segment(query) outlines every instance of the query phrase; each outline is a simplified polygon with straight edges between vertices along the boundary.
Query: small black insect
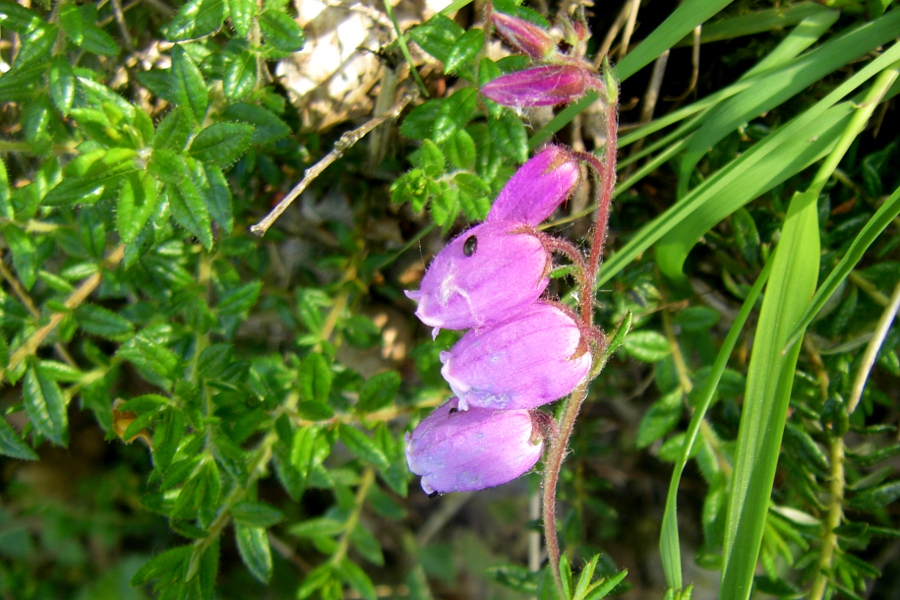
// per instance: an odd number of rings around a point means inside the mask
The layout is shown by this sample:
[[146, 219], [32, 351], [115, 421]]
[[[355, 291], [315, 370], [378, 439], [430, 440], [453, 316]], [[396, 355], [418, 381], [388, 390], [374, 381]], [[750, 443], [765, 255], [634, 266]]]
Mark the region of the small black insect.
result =
[[476, 252], [477, 248], [477, 238], [475, 235], [471, 235], [465, 240], [463, 248], [463, 252], [466, 257], [470, 257]]
[[433, 492], [427, 495], [429, 499], [430, 498], [435, 498], [440, 496], [441, 494], [440, 492], [436, 491]]
[[450, 408], [448, 412], [448, 414], [453, 414], [459, 412], [457, 408]]

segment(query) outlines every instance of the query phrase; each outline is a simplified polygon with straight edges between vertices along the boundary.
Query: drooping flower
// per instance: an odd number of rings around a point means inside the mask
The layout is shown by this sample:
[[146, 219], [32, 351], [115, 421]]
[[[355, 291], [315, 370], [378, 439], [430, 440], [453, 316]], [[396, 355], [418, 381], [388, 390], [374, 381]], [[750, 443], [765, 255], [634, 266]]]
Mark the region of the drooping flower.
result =
[[441, 353], [442, 374], [458, 397], [460, 409], [529, 409], [551, 402], [569, 394], [589, 375], [592, 359], [590, 349], [575, 320], [561, 308], [539, 301], [527, 309], [502, 322], [467, 332], [450, 351]]
[[544, 445], [530, 410], [508, 410], [474, 409], [459, 411], [458, 400], [454, 398], [438, 408], [406, 436], [406, 454], [409, 467], [412, 472], [421, 476], [421, 485], [426, 494], [479, 490], [509, 482], [531, 469], [541, 456]]
[[556, 48], [556, 44], [547, 32], [534, 24], [517, 17], [495, 12], [491, 18], [493, 25], [499, 34], [504, 38], [515, 48], [536, 60], [542, 60], [550, 56]]
[[437, 255], [427, 270], [418, 291], [407, 291], [406, 295], [418, 303], [416, 314], [422, 322], [435, 328], [435, 337], [440, 328], [453, 329], [465, 329], [504, 319], [508, 315], [527, 307], [539, 297], [549, 283], [550, 257], [539, 239], [519, 223], [503, 221], [494, 223], [485, 223], [472, 228], [456, 238]]
[[499, 104], [518, 108], [555, 105], [569, 103], [582, 97], [588, 89], [599, 89], [601, 85], [594, 75], [584, 67], [567, 63], [561, 63], [536, 67], [501, 76], [484, 85], [481, 90], [485, 97]]
[[580, 174], [577, 159], [571, 153], [558, 146], [551, 146], [542, 151], [522, 165], [500, 192], [487, 217], [486, 222], [514, 221], [536, 226], [550, 216], [557, 207], [568, 198], [578, 184]]

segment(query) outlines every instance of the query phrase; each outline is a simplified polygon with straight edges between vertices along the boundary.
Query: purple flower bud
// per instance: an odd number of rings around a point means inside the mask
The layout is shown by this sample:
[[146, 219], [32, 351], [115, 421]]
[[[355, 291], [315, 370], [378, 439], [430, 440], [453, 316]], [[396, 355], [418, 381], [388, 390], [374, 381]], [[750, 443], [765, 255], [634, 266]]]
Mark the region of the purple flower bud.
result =
[[501, 411], [475, 408], [465, 411], [458, 410], [458, 400], [454, 398], [438, 408], [406, 437], [406, 454], [410, 471], [421, 476], [422, 489], [428, 494], [478, 490], [507, 483], [531, 469], [541, 456], [544, 442], [537, 437], [531, 412], [527, 410]]
[[529, 308], [504, 322], [467, 332], [451, 350], [441, 354], [442, 374], [458, 397], [460, 410], [465, 410], [469, 407], [499, 409], [522, 409], [533, 408], [558, 399], [570, 393], [587, 377], [591, 367], [592, 356], [575, 320], [562, 309], [543, 302], [537, 302]]
[[492, 23], [499, 34], [503, 37], [515, 48], [536, 60], [546, 59], [554, 50], [556, 45], [548, 33], [539, 27], [523, 19], [496, 12], [492, 16]]
[[484, 85], [481, 90], [486, 97], [502, 105], [520, 108], [524, 107], [547, 106], [572, 102], [584, 95], [587, 89], [596, 87], [596, 81], [587, 69], [571, 64], [555, 64], [532, 68], [501, 76]]
[[537, 299], [549, 283], [550, 256], [538, 238], [520, 223], [504, 222], [478, 224], [455, 239], [439, 253], [425, 273], [419, 291], [405, 293], [408, 297], [418, 302], [416, 314], [424, 324], [437, 328], [434, 333], [435, 337], [440, 328], [465, 329], [504, 319], [507, 315], [525, 308]]
[[502, 221], [516, 221], [535, 226], [546, 219], [567, 198], [577, 185], [580, 177], [578, 162], [571, 153], [560, 147], [550, 146], [525, 163], [506, 184], [495, 201], [486, 219], [488, 223]]

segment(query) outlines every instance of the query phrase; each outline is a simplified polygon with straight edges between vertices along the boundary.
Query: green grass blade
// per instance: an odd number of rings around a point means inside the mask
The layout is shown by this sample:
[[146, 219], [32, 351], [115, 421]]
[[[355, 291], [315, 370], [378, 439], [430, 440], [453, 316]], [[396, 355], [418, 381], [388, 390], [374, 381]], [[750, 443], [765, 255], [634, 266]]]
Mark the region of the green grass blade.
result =
[[[731, 39], [743, 36], [766, 32], [794, 25], [812, 16], [816, 16], [829, 11], [825, 7], [808, 2], [792, 6], [787, 9], [779, 8], [767, 9], [744, 15], [729, 18], [704, 26], [701, 35], [701, 43], [706, 43]], [[689, 37], [681, 40], [676, 46], [687, 46], [693, 44], [693, 40]]]
[[744, 405], [736, 448], [736, 461], [725, 526], [724, 563], [720, 586], [721, 597], [739, 600], [749, 598], [763, 535], [800, 346], [799, 336], [793, 344], [787, 343], [806, 312], [807, 299], [813, 295], [819, 268], [820, 248], [817, 201], [826, 183], [851, 145], [862, 131], [871, 114], [897, 79], [900, 62], [882, 71], [853, 115], [835, 148], [817, 172], [807, 192], [795, 195], [791, 202], [774, 259], [773, 270], [763, 303], [749, 366]]
[[[827, 301], [860, 260], [867, 249], [888, 225], [900, 212], [900, 189], [897, 189], [869, 220], [854, 240], [847, 253], [818, 289], [809, 307], [804, 314], [798, 326], [789, 336], [788, 345], [796, 342]], [[854, 117], [849, 129], [852, 133], [861, 131], [877, 105], [896, 83], [900, 72], [900, 61], [883, 71]], [[856, 137], [848, 134], [842, 140], [843, 148], [842, 156]], [[821, 190], [825, 183], [824, 178], [820, 177], [815, 182]], [[827, 173], [829, 177], [837, 165], [836, 158]]]
[[743, 409], [735, 453], [736, 461], [725, 527], [724, 561], [719, 596], [733, 600], [741, 600], [749, 597], [767, 514], [800, 344], [795, 344], [786, 356], [781, 353], [788, 335], [799, 320], [806, 303], [815, 290], [819, 261], [820, 244], [816, 202], [818, 193], [796, 193], [791, 201], [764, 298], [750, 361]]
[[[604, 263], [598, 276], [598, 286], [604, 284], [639, 255], [666, 236], [666, 249], [658, 247], [656, 259], [664, 274], [672, 278], [679, 278], [684, 258], [697, 239], [713, 225], [735, 210], [797, 172], [803, 169], [826, 153], [835, 140], [852, 110], [848, 102], [819, 115], [815, 122], [798, 129], [789, 123], [730, 163], [716, 174], [643, 228], [620, 250]], [[809, 137], [797, 137], [796, 128]], [[818, 135], [814, 142], [806, 142]]]
[[735, 83], [687, 106], [648, 124], [619, 139], [620, 148], [649, 135], [685, 118], [701, 113], [662, 138], [633, 155], [619, 162], [619, 166], [623, 167], [662, 148], [666, 148], [676, 141], [683, 141], [690, 132], [697, 129], [706, 119], [710, 113], [707, 109], [749, 88], [768, 76], [765, 72], [782, 66], [788, 63], [825, 33], [839, 16], [839, 12], [824, 10], [816, 13], [806, 18], [767, 56], [739, 78]]
[[876, 20], [865, 23], [825, 43], [816, 49], [804, 55], [785, 68], [769, 72], [758, 84], [712, 109], [712, 113], [694, 137], [684, 156], [679, 173], [678, 198], [685, 195], [691, 174], [703, 155], [713, 146], [732, 132], [740, 125], [782, 104], [812, 84], [839, 68], [862, 56], [894, 38], [900, 30], [900, 9], [896, 9]]
[[898, 188], [880, 208], [866, 224], [854, 240], [847, 252], [838, 264], [829, 274], [817, 291], [809, 307], [801, 319], [799, 324], [789, 337], [788, 344], [794, 343], [801, 335], [830, 298], [859, 262], [869, 247], [892, 221], [900, 214], [900, 188]]
[[[615, 67], [616, 75], [619, 81], [623, 81], [651, 62], [693, 30], [696, 26], [701, 24], [729, 4], [732, 0], [684, 0], [672, 14]], [[569, 106], [533, 135], [529, 141], [529, 149], [534, 149], [547, 141], [575, 117], [599, 98], [598, 94], [591, 92], [579, 101]]]
[[[665, 237], [658, 242], [657, 259], [661, 270], [670, 278], [679, 278], [684, 259], [697, 240], [711, 228], [738, 208], [825, 154], [841, 132], [846, 123], [840, 124], [834, 119], [841, 113], [840, 119], [849, 119], [855, 105], [851, 101], [832, 107], [834, 103], [895, 62], [900, 58], [900, 44], [895, 44], [832, 91], [823, 99], [725, 167], [677, 203], [670, 211], [691, 204], [690, 219], [668, 223]], [[801, 153], [809, 159], [805, 166], [796, 153]], [[735, 186], [732, 178], [744, 182]], [[632, 243], [646, 241], [635, 238]], [[640, 252], [646, 248], [636, 249]]]
[[686, 435], [682, 452], [672, 474], [661, 528], [660, 549], [667, 584], [670, 588], [679, 589], [683, 587], [681, 565], [679, 533], [677, 522], [677, 497], [680, 480], [691, 453], [702, 423], [732, 352], [764, 286], [769, 276], [774, 260], [774, 253], [768, 261], [749, 292], [721, 347], [704, 386], [698, 396], [697, 407], [691, 419]]
[[385, 0], [384, 4], [385, 10], [394, 27], [401, 52], [409, 67], [411, 73], [422, 95], [427, 98], [429, 95], [427, 88], [417, 70], [410, 53], [408, 47], [405, 34], [401, 30], [390, 2]]
[[835, 10], [828, 10], [818, 6], [818, 9], [801, 21], [781, 43], [761, 61], [743, 75], [742, 80], [762, 73], [770, 69], [777, 68], [791, 61], [817, 41], [827, 32], [840, 16], [840, 12]]

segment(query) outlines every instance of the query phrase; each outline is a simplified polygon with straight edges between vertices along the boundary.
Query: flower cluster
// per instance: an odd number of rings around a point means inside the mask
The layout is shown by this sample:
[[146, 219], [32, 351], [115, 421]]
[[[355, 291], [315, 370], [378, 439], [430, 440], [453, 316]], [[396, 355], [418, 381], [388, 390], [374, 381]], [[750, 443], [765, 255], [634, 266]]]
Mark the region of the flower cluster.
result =
[[[498, 77], [483, 86], [481, 90], [485, 97], [501, 105], [520, 108], [557, 105], [571, 102], [581, 97], [589, 90], [604, 91], [604, 83], [577, 53], [565, 54], [559, 51], [556, 44], [548, 32], [526, 20], [501, 13], [494, 12], [490, 14], [493, 27], [512, 47], [529, 57], [537, 65], [527, 69]], [[563, 26], [569, 45], [576, 46], [585, 40], [586, 27], [564, 21]]]
[[482, 489], [510, 481], [533, 467], [542, 454], [544, 425], [549, 419], [534, 409], [571, 393], [590, 374], [593, 353], [583, 326], [566, 308], [541, 298], [549, 282], [554, 240], [536, 229], [570, 194], [579, 182], [579, 163], [572, 153], [560, 147], [549, 147], [524, 164], [501, 191], [485, 221], [460, 235], [438, 254], [424, 276], [419, 290], [406, 294], [418, 303], [416, 315], [436, 333], [441, 329], [468, 330], [450, 351], [441, 354], [442, 374], [457, 396], [430, 415], [407, 437], [407, 457], [410, 469], [422, 477], [422, 488], [429, 494]]

